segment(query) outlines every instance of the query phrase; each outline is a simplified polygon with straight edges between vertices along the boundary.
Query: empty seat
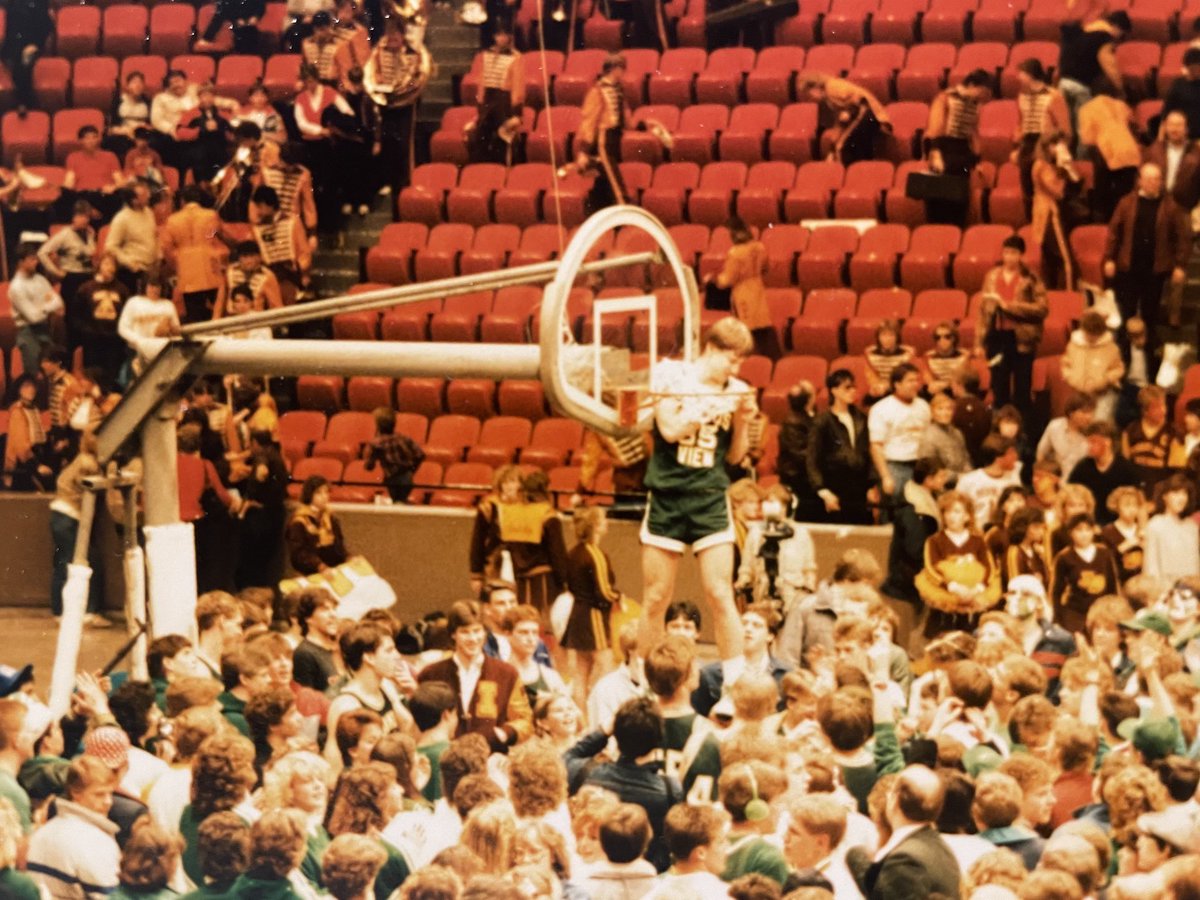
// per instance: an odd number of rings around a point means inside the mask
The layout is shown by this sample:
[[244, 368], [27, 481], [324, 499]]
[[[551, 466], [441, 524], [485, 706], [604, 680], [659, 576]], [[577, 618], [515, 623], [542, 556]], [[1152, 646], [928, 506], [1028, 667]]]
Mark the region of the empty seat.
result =
[[898, 100], [932, 102], [944, 85], [947, 74], [955, 64], [956, 47], [949, 43], [922, 43], [914, 46], [909, 50], [905, 63], [896, 80], [896, 95]]
[[705, 69], [696, 76], [694, 88], [697, 103], [719, 103], [729, 106], [736, 106], [740, 98], [740, 91], [743, 77], [756, 68], [755, 51], [748, 47], [722, 47], [709, 54]]
[[1000, 261], [1002, 242], [1013, 233], [1009, 225], [974, 225], [964, 233], [962, 243], [954, 262], [954, 286], [970, 294], [981, 288], [985, 274]]
[[768, 286], [787, 286], [795, 283], [797, 257], [807, 246], [809, 234], [807, 229], [797, 225], [779, 224], [766, 229], [760, 236], [768, 255], [768, 267], [765, 281]]
[[488, 379], [456, 379], [449, 380], [446, 390], [446, 405], [449, 413], [474, 417], [483, 420], [494, 414], [495, 408], [495, 382]]
[[680, 110], [673, 106], [649, 104], [638, 108], [633, 114], [630, 127], [621, 136], [622, 158], [630, 162], [644, 162], [656, 166], [664, 157], [664, 148], [662, 142], [651, 132], [640, 127], [654, 122], [673, 134], [679, 130]]
[[440, 127], [430, 138], [430, 157], [432, 161], [452, 163], [457, 166], [467, 165], [468, 153], [464, 131], [467, 125], [476, 120], [478, 112], [474, 106], [449, 107], [443, 115]]
[[972, 21], [972, 34], [976, 41], [997, 42], [1007, 46], [1016, 40], [1016, 27], [1019, 13], [1027, 6], [1026, 0], [981, 0], [980, 6], [974, 14]]
[[799, 355], [810, 354], [829, 359], [841, 353], [841, 332], [843, 323], [854, 315], [857, 298], [853, 291], [843, 288], [812, 290], [806, 295], [803, 314], [792, 326], [792, 350]]
[[762, 397], [762, 410], [774, 424], [784, 422], [790, 412], [789, 391], [802, 380], [810, 381], [817, 389], [822, 389], [827, 370], [826, 358], [810, 355], [799, 355], [782, 358], [778, 363], [771, 384], [764, 389]]
[[494, 210], [496, 221], [525, 226], [539, 221], [541, 209], [540, 202], [542, 193], [552, 190], [554, 179], [549, 164], [539, 163], [526, 163], [514, 166], [509, 170], [504, 187], [496, 192], [494, 199]]
[[460, 223], [444, 223], [436, 225], [431, 231], [426, 246], [417, 250], [414, 259], [414, 274], [418, 282], [452, 277], [458, 273], [457, 268], [459, 254], [469, 249], [474, 241], [475, 231], [473, 226]]
[[795, 74], [804, 68], [805, 52], [802, 47], [790, 46], [765, 47], [759, 53], [753, 69], [746, 73], [745, 84], [747, 101], [771, 103], [783, 107], [793, 99], [792, 87]]
[[844, 183], [837, 191], [834, 201], [834, 218], [879, 218], [884, 193], [894, 179], [894, 167], [889, 161], [857, 161], [846, 170]]
[[526, 138], [526, 154], [529, 162], [552, 162], [551, 148], [554, 152], [554, 161], [559, 165], [569, 158], [568, 153], [569, 141], [578, 129], [581, 121], [581, 111], [578, 107], [560, 106], [551, 106], [540, 111], [535, 128]]
[[393, 406], [393, 380], [387, 377], [369, 376], [354, 376], [347, 381], [347, 395], [348, 407], [353, 411], [370, 412], [377, 408]]
[[401, 220], [420, 222], [433, 226], [443, 220], [446, 194], [458, 183], [458, 167], [451, 163], [434, 162], [420, 165], [413, 170], [409, 184], [401, 190], [398, 201]]
[[325, 457], [312, 457], [298, 460], [293, 467], [291, 475], [291, 483], [288, 487], [288, 495], [293, 498], [298, 498], [304, 481], [313, 476], [319, 476], [332, 484], [340, 480], [343, 470], [343, 463], [337, 459]]
[[71, 64], [69, 60], [61, 57], [41, 57], [35, 62], [33, 70], [33, 85], [37, 106], [45, 112], [52, 112], [67, 106], [67, 97], [70, 80]]
[[745, 187], [738, 193], [736, 201], [737, 215], [750, 225], [759, 228], [782, 221], [782, 206], [780, 199], [795, 180], [795, 165], [785, 161], [768, 161], [754, 164], [749, 171]]
[[513, 343], [525, 343], [527, 336], [527, 331], [530, 317], [541, 301], [541, 293], [539, 289], [528, 286], [517, 286], [500, 289], [496, 294], [491, 313], [484, 316], [481, 325], [481, 340], [488, 342]]
[[900, 101], [886, 105], [886, 109], [892, 124], [890, 135], [885, 136], [884, 153], [892, 162], [898, 165], [906, 161], [923, 158], [919, 138], [923, 133], [929, 118], [929, 105], [923, 102], [911, 101]]
[[1071, 231], [1069, 242], [1072, 253], [1078, 265], [1080, 279], [1096, 284], [1104, 283], [1101, 268], [1107, 236], [1107, 225], [1086, 225], [1077, 227]]
[[517, 452], [529, 443], [532, 427], [528, 418], [501, 415], [491, 418], [483, 423], [478, 442], [467, 451], [467, 461], [482, 463], [495, 467], [512, 462]]
[[332, 320], [333, 335], [336, 340], [378, 340], [379, 315], [378, 311], [355, 311], [335, 315]]
[[806, 64], [806, 69], [838, 76], [846, 75], [853, 65], [855, 50], [855, 45], [848, 43], [825, 43], [811, 48], [807, 51]]
[[171, 68], [183, 71], [191, 82], [200, 83], [211, 81], [215, 78], [216, 65], [213, 57], [198, 55], [178, 55], [171, 60]]
[[781, 113], [778, 126], [768, 137], [769, 157], [774, 160], [786, 160], [798, 165], [812, 160], [814, 155], [814, 146], [817, 136], [817, 104], [809, 102], [789, 104]]
[[1068, 17], [1066, 6], [1058, 0], [1033, 0], [1022, 21], [1023, 34], [1027, 41], [1042, 41], [1049, 42], [1060, 40], [1060, 27]]
[[910, 236], [908, 227], [900, 224], [880, 224], [869, 229], [861, 236], [857, 250], [851, 258], [849, 266], [850, 284], [857, 291], [893, 286], [896, 282], [898, 257], [908, 249]]
[[272, 100], [278, 102], [294, 95], [296, 85], [299, 80], [301, 58], [300, 54], [276, 54], [267, 59], [263, 74], [263, 84]]
[[896, 74], [904, 65], [906, 54], [905, 48], [899, 43], [875, 43], [859, 47], [853, 67], [847, 76], [850, 80], [868, 89], [884, 103], [893, 96], [893, 85]]
[[449, 191], [447, 197], [447, 215], [450, 222], [462, 222], [478, 225], [486, 224], [491, 218], [491, 203], [495, 192], [503, 187], [507, 172], [506, 167], [495, 163], [476, 163], [465, 166], [460, 174], [458, 185]]
[[429, 321], [432, 315], [441, 311], [441, 300], [425, 300], [405, 303], [385, 312], [380, 320], [380, 337], [386, 341], [425, 341], [429, 339], [428, 328]]
[[810, 47], [816, 43], [819, 19], [829, 10], [830, 0], [801, 0], [798, 12], [777, 24], [775, 31], [776, 43], [798, 45], [804, 47]]
[[805, 163], [798, 168], [795, 182], [785, 197], [784, 204], [785, 215], [788, 221], [795, 222], [805, 219], [828, 219], [833, 193], [841, 187], [844, 177], [844, 169], [841, 163], [828, 161]]
[[767, 133], [778, 127], [779, 111], [775, 105], [766, 103], [751, 103], [737, 106], [733, 110], [728, 126], [719, 137], [719, 149], [722, 160], [739, 161], [749, 164], [758, 163], [764, 156]]
[[1013, 136], [1018, 126], [1019, 116], [1015, 100], [993, 100], [983, 105], [980, 115], [979, 140], [981, 158], [998, 165], [1008, 160], [1014, 147]]
[[150, 14], [145, 6], [137, 4], [118, 4], [107, 8], [104, 12], [103, 25], [103, 51], [105, 55], [118, 57], [144, 53]]
[[517, 416], [535, 423], [545, 415], [545, 405], [544, 392], [541, 382], [536, 380], [525, 380], [507, 379], [500, 382], [497, 392], [497, 400], [498, 410], [501, 416]]
[[362, 446], [375, 436], [375, 423], [370, 413], [363, 411], [344, 411], [334, 414], [329, 420], [325, 437], [317, 442], [313, 449], [313, 455], [338, 459], [344, 464], [361, 455]]
[[718, 162], [705, 165], [698, 186], [688, 197], [688, 217], [691, 222], [716, 227], [728, 220], [731, 210], [733, 195], [743, 187], [746, 181], [747, 167], [744, 162]]
[[72, 100], [78, 107], [90, 107], [97, 110], [106, 110], [111, 107], [115, 93], [118, 74], [118, 64], [116, 60], [101, 56], [92, 56], [76, 60], [73, 66], [72, 83]]
[[598, 76], [606, 54], [605, 50], [591, 48], [574, 50], [568, 54], [562, 72], [557, 75], [554, 82], [554, 103], [572, 106], [581, 106], [586, 94]]
[[151, 8], [149, 19], [149, 52], [167, 57], [183, 54], [189, 50], [195, 18], [195, 8], [189, 4], [183, 3], [158, 3]]
[[480, 428], [480, 421], [473, 416], [463, 415], [442, 415], [432, 420], [425, 448], [426, 458], [447, 466], [462, 459], [465, 449], [475, 444], [478, 439]]
[[443, 480], [445, 486], [434, 490], [430, 493], [429, 500], [430, 505], [437, 506], [465, 508], [473, 506], [483, 494], [490, 489], [493, 476], [492, 467], [486, 464], [454, 462], [446, 465]]
[[958, 249], [962, 234], [956, 226], [944, 225], [922, 225], [913, 232], [909, 249], [901, 261], [901, 284], [913, 293], [926, 289], [947, 287], [947, 276], [952, 256]]
[[536, 466], [547, 471], [557, 466], [565, 465], [570, 456], [581, 444], [583, 432], [581, 423], [575, 420], [555, 417], [542, 419], [535, 424], [528, 446], [521, 451], [520, 462], [524, 465]]
[[430, 321], [430, 337], [435, 341], [456, 343], [477, 341], [479, 322], [481, 317], [490, 311], [492, 302], [492, 294], [489, 290], [447, 297], [444, 302], [443, 310], [434, 314]]
[[430, 420], [440, 416], [444, 411], [444, 399], [445, 380], [440, 378], [408, 377], [398, 380], [396, 387], [396, 407], [403, 412], [418, 414]]
[[516, 225], [506, 224], [487, 224], [476, 230], [474, 242], [471, 248], [462, 252], [459, 261], [459, 269], [462, 275], [494, 271], [504, 268], [510, 254], [516, 251], [521, 239], [521, 231]]
[[96, 54], [98, 47], [98, 43], [101, 33], [101, 10], [95, 6], [74, 5], [59, 8], [55, 22], [57, 54], [63, 57], [74, 58]]
[[277, 438], [280, 443], [283, 454], [289, 460], [294, 461], [307, 455], [312, 445], [323, 438], [326, 430], [327, 419], [324, 412], [308, 410], [291, 410], [284, 413], [279, 417], [277, 429]]
[[666, 50], [661, 57], [658, 70], [648, 75], [647, 96], [650, 103], [663, 104], [671, 104], [681, 107], [687, 106], [693, 102], [693, 82], [707, 64], [707, 52], [703, 49], [691, 47], [680, 47]]
[[951, 319], [956, 320], [964, 318], [967, 314], [967, 292], [956, 289], [932, 289], [922, 291], [914, 298], [912, 313], [914, 317], [939, 320]]
[[684, 109], [681, 115], [679, 128], [674, 134], [674, 146], [670, 152], [672, 161], [688, 161], [703, 164], [711, 160], [718, 133], [724, 130], [728, 125], [729, 111], [727, 107], [714, 104], [697, 104]]
[[845, 334], [845, 345], [847, 354], [861, 354], [873, 343], [876, 330], [883, 319], [891, 319], [902, 320], [910, 315], [912, 303], [912, 295], [906, 290], [894, 288], [874, 289], [865, 291], [860, 298], [855, 316], [847, 322]]
[[392, 284], [410, 283], [413, 279], [412, 270], [412, 259], [417, 249], [425, 246], [429, 231], [426, 225], [413, 222], [399, 222], [386, 225], [380, 235], [378, 243], [368, 250], [366, 258], [366, 273], [371, 281]]
[[913, 44], [916, 40], [916, 22], [926, 12], [927, 0], [885, 0], [871, 18], [871, 35], [873, 41], [903, 44]]
[[297, 378], [297, 401], [302, 408], [319, 410], [326, 413], [334, 413], [342, 409], [343, 378], [332, 375], [305, 375]]
[[156, 91], [163, 82], [168, 68], [168, 60], [161, 55], [146, 55], [142, 56], [128, 56], [121, 60], [119, 78], [122, 85], [129, 74], [136, 71], [142, 73], [149, 91]]
[[921, 25], [922, 39], [927, 42], [945, 42], [953, 44], [961, 44], [965, 38], [965, 27], [977, 6], [977, 0], [930, 0], [929, 7], [922, 16]]
[[797, 267], [798, 282], [807, 288], [834, 288], [843, 286], [847, 258], [857, 249], [858, 239], [857, 230], [851, 226], [831, 225], [815, 229], [810, 236], [807, 248], [800, 256]]
[[365, 461], [356, 458], [347, 463], [341, 477], [341, 482], [331, 488], [331, 498], [336, 502], [361, 503], [371, 503], [377, 495], [384, 495], [388, 493], [383, 484], [384, 476], [382, 466], [377, 465], [367, 470]]
[[263, 78], [263, 62], [260, 57], [247, 55], [228, 55], [221, 58], [216, 72], [216, 84], [219, 91], [223, 96], [228, 96], [243, 102], [247, 102], [251, 87]]
[[3, 141], [3, 153], [6, 163], [11, 164], [15, 156], [20, 154], [27, 165], [43, 164], [46, 160], [48, 144], [50, 139], [50, 117], [44, 111], [30, 110], [22, 119], [14, 109], [6, 113], [0, 119], [0, 135]]
[[687, 193], [699, 185], [700, 167], [696, 162], [671, 162], [658, 167], [655, 171], [652, 185], [642, 195], [642, 206], [669, 226], [683, 221], [683, 213], [687, 199]]

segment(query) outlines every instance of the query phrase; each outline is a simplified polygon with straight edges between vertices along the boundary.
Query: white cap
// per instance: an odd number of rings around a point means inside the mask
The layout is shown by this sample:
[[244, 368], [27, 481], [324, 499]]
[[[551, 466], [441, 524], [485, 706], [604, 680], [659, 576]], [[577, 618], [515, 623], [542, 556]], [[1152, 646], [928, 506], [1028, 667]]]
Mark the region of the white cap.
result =
[[1041, 580], [1035, 576], [1023, 573], [1009, 580], [1007, 589], [1007, 593], [1025, 593], [1034, 595], [1044, 600], [1046, 596], [1046, 590]]

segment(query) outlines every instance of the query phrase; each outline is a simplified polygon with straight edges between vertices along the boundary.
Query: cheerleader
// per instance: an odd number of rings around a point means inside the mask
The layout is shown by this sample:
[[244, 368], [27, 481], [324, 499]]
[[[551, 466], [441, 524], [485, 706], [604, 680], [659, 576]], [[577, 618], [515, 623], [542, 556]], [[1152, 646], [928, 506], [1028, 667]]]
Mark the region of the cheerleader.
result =
[[982, 536], [973, 529], [973, 504], [968, 497], [954, 490], [942, 495], [938, 501], [943, 527], [925, 542], [925, 566], [915, 579], [918, 592], [924, 603], [932, 609], [924, 633], [929, 637], [951, 630], [972, 630], [979, 615], [999, 602], [1001, 594], [999, 573]]
[[1142, 571], [1144, 550], [1144, 521], [1145, 497], [1137, 487], [1124, 486], [1112, 491], [1107, 500], [1108, 509], [1117, 514], [1117, 519], [1101, 529], [1100, 538], [1113, 552], [1116, 562], [1119, 580], [1122, 585]]

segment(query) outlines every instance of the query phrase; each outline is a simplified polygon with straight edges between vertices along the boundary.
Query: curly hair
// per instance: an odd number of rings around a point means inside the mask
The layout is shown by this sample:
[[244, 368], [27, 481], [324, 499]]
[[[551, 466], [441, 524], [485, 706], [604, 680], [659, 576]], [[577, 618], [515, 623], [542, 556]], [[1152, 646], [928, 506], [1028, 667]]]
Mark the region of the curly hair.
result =
[[511, 867], [512, 845], [516, 830], [516, 818], [512, 805], [504, 800], [496, 800], [477, 807], [466, 817], [461, 837], [461, 843], [476, 853], [485, 864], [485, 871], [498, 874], [507, 871]]
[[19, 852], [22, 841], [22, 829], [20, 819], [14, 806], [6, 797], [0, 797], [0, 869], [6, 869], [17, 865]]
[[399, 900], [458, 900], [463, 889], [463, 881], [455, 871], [445, 866], [434, 864], [414, 872], [404, 883], [399, 892]]
[[371, 760], [386, 763], [394, 769], [397, 783], [401, 786], [406, 798], [414, 800], [422, 800], [422, 795], [414, 780], [414, 769], [418, 761], [418, 756], [415, 741], [407, 735], [399, 732], [392, 732], [383, 736], [372, 751]]
[[266, 746], [270, 729], [280, 725], [289, 711], [296, 705], [295, 697], [289, 689], [272, 689], [252, 696], [245, 706], [244, 715], [250, 730], [252, 739], [257, 746]]
[[571, 857], [564, 836], [544, 821], [538, 820], [527, 820], [519, 823], [514, 838], [514, 859], [518, 845], [523, 845], [536, 850], [545, 850], [549, 856], [550, 865], [557, 877], [564, 881], [569, 880], [571, 875]]
[[236, 733], [215, 734], [202, 743], [192, 764], [191, 804], [195, 819], [202, 821], [213, 813], [227, 811], [241, 803], [257, 781], [254, 765], [255, 749], [250, 740]]
[[201, 870], [209, 882], [217, 884], [230, 883], [245, 871], [248, 863], [250, 827], [236, 813], [229, 811], [214, 814], [204, 819], [199, 828], [197, 844]]
[[332, 775], [332, 770], [327, 761], [317, 754], [309, 751], [296, 751], [287, 754], [276, 761], [264, 772], [262, 795], [259, 802], [260, 807], [264, 809], [281, 809], [293, 807], [294, 785], [296, 779], [317, 779], [329, 787]]
[[190, 762], [206, 739], [229, 728], [228, 722], [219, 712], [206, 708], [193, 707], [185, 710], [171, 720], [177, 762]]
[[166, 888], [175, 872], [183, 846], [182, 839], [177, 835], [170, 834], [155, 824], [147, 816], [136, 821], [131, 835], [123, 849], [119, 873], [119, 881], [122, 886], [139, 891], [154, 891]]
[[285, 879], [293, 869], [298, 867], [306, 852], [307, 832], [305, 821], [298, 812], [287, 810], [273, 810], [266, 813], [250, 827], [249, 859], [247, 874], [252, 877], [263, 879]]
[[971, 896], [976, 890], [985, 885], [994, 885], [1007, 888], [1016, 893], [1027, 878], [1028, 872], [1020, 856], [1010, 850], [1001, 848], [985, 854], [980, 857], [972, 864], [964, 875], [961, 886], [961, 896]]
[[149, 682], [127, 681], [114, 691], [109, 699], [110, 710], [121, 729], [125, 731], [133, 745], [139, 746], [151, 728], [151, 716], [156, 707], [156, 690]]
[[1124, 843], [1136, 835], [1136, 819], [1143, 813], [1161, 811], [1169, 804], [1168, 793], [1156, 774], [1141, 764], [1133, 764], [1123, 769], [1105, 782], [1102, 789], [1102, 800], [1110, 809], [1111, 835], [1118, 844]]
[[331, 835], [336, 836], [346, 833], [366, 834], [372, 829], [382, 829], [387, 823], [387, 796], [396, 781], [394, 767], [382, 762], [368, 762], [344, 771], [338, 784], [329, 810], [326, 827]]
[[509, 795], [517, 815], [522, 818], [537, 818], [554, 810], [567, 799], [567, 771], [558, 750], [547, 741], [535, 739], [517, 746], [509, 753]]
[[332, 841], [326, 850], [322, 859], [322, 881], [327, 891], [337, 900], [352, 900], [363, 893], [373, 882], [387, 859], [387, 855], [379, 842], [359, 834], [348, 833], [340, 835]]

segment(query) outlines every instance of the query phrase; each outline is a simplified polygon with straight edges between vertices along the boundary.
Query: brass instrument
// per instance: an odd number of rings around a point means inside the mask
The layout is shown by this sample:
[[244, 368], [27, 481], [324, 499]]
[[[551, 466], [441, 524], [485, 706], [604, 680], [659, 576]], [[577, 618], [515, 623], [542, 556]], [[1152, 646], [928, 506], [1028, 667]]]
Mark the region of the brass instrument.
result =
[[415, 104], [433, 74], [433, 57], [423, 43], [412, 47], [405, 42], [403, 55], [416, 55], [417, 65], [395, 75], [402, 80], [389, 84], [380, 79], [379, 62], [381, 52], [390, 52], [386, 37], [373, 50], [363, 70], [363, 90], [376, 105], [386, 108], [398, 108]]

